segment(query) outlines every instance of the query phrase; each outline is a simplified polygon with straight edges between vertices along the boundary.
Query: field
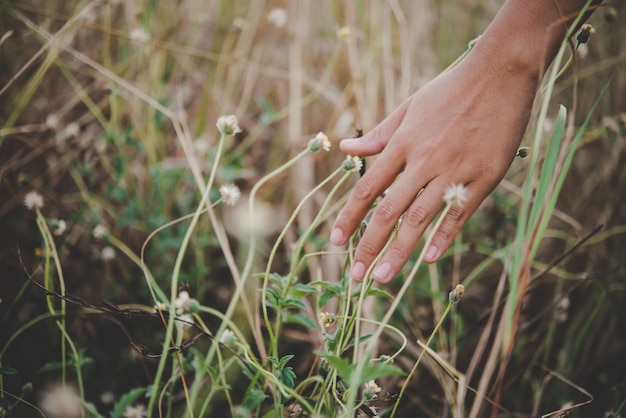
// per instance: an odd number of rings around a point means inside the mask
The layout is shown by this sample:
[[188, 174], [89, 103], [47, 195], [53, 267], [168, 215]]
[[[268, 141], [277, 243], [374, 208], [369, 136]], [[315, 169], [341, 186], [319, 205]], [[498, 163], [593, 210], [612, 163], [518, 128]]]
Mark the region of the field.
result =
[[588, 20], [596, 32], [575, 50], [564, 41], [559, 58], [547, 72], [522, 144], [526, 157], [516, 157], [504, 179], [470, 219], [443, 258], [434, 264], [422, 263], [424, 243], [437, 227], [431, 226], [403, 270], [387, 285], [350, 280], [348, 271], [360, 230], [345, 247], [330, 244], [331, 226], [357, 180], [376, 158], [355, 159], [340, 152], [339, 141], [371, 130], [408, 97], [464, 55], [504, 3], [493, 0], [284, 1], [238, 0], [119, 1], [0, 0], [0, 417], [366, 417], [617, 417], [626, 415], [626, 259], [626, 2], [605, 2]]

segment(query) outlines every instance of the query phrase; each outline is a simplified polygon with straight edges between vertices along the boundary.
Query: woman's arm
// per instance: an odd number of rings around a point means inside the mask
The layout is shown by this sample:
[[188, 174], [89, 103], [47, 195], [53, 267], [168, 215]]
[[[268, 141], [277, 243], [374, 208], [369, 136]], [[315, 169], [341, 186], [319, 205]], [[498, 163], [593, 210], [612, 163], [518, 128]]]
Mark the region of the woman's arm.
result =
[[406, 262], [427, 227], [442, 207], [444, 191], [450, 184], [464, 184], [467, 189], [467, 200], [464, 205], [451, 208], [428, 248], [424, 260], [429, 263], [437, 260], [450, 245], [464, 224], [502, 179], [513, 160], [529, 120], [534, 99], [544, 73], [557, 52], [569, 26], [587, 2], [579, 0], [508, 0], [470, 52], [456, 67], [440, 75], [411, 96], [374, 129], [361, 138], [342, 141], [340, 147], [346, 154], [367, 156], [379, 154], [371, 167], [357, 183], [348, 201], [337, 217], [331, 235], [333, 244], [344, 245], [365, 216], [375, 200], [390, 188], [373, 212], [371, 220], [357, 247], [350, 273], [354, 280], [363, 280], [366, 271], [380, 252], [401, 216], [403, 220], [392, 243], [373, 272], [374, 280], [383, 283], [390, 281]]

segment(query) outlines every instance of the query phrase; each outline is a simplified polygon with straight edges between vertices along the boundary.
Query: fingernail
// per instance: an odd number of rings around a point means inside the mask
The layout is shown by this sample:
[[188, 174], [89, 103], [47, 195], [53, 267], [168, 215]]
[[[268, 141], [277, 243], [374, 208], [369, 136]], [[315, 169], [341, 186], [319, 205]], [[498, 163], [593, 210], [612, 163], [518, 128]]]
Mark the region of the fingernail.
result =
[[350, 273], [352, 279], [356, 281], [362, 281], [365, 275], [366, 271], [365, 265], [360, 262], [356, 262], [352, 267]]
[[435, 261], [439, 256], [439, 250], [437, 246], [433, 245], [431, 245], [428, 249], [425, 255], [425, 261], [430, 262]]
[[386, 261], [377, 266], [373, 274], [374, 279], [378, 282], [386, 283], [390, 280], [391, 264]]
[[342, 144], [349, 145], [357, 141], [359, 139], [357, 138], [345, 138], [347, 139], [343, 139], [340, 141]]
[[330, 239], [332, 243], [336, 245], [343, 245], [345, 240], [343, 232], [338, 228], [334, 228], [331, 233]]

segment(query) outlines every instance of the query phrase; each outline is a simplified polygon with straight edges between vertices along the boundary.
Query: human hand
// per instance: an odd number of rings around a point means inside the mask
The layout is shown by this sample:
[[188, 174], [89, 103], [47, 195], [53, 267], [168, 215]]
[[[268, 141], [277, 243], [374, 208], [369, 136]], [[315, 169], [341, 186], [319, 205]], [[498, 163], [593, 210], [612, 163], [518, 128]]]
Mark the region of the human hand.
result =
[[501, 180], [513, 160], [527, 125], [537, 87], [537, 79], [505, 64], [499, 64], [479, 53], [472, 53], [453, 69], [437, 77], [410, 97], [373, 130], [360, 138], [343, 140], [339, 147], [347, 154], [365, 156], [380, 154], [356, 185], [348, 201], [337, 217], [331, 233], [331, 241], [337, 245], [344, 245], [367, 214], [376, 199], [389, 189], [373, 211], [371, 219], [357, 246], [350, 274], [354, 280], [363, 280], [367, 270], [385, 245], [394, 227], [402, 217], [396, 236], [371, 275], [379, 283], [388, 283], [407, 261], [425, 230], [443, 206], [444, 190], [452, 184], [464, 184], [467, 190], [467, 200], [464, 205], [451, 207], [434, 236], [424, 258], [427, 263], [435, 262], [447, 249], [464, 224]]

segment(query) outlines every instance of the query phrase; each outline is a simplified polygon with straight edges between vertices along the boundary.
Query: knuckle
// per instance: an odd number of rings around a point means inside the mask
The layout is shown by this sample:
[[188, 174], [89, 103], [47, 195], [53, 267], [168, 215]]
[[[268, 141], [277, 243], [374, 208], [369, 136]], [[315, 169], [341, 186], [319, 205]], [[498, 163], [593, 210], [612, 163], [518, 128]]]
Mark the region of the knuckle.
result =
[[373, 194], [372, 187], [370, 183], [367, 179], [367, 177], [363, 177], [355, 184], [353, 193], [356, 198], [363, 200], [368, 200], [372, 198]]
[[451, 220], [455, 222], [456, 223], [460, 221], [464, 216], [465, 215], [465, 211], [462, 206], [455, 205], [451, 207], [450, 208], [447, 215], [447, 217]]
[[396, 242], [386, 251], [390, 259], [395, 262], [391, 264], [403, 264], [410, 257], [412, 250], [405, 244], [400, 242]]
[[367, 259], [369, 260], [375, 258], [375, 257], [378, 253], [378, 252], [369, 242], [365, 241], [361, 241], [358, 246], [358, 258]]
[[376, 209], [374, 213], [377, 219], [385, 223], [392, 222], [390, 221], [395, 221], [399, 218], [400, 214], [395, 203], [387, 198], [381, 202]]
[[427, 212], [423, 207], [419, 206], [410, 207], [405, 214], [403, 218], [403, 223], [412, 228], [417, 228], [423, 226], [427, 221]]

